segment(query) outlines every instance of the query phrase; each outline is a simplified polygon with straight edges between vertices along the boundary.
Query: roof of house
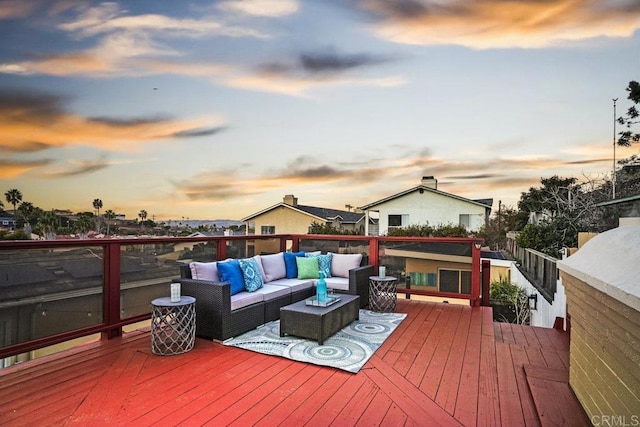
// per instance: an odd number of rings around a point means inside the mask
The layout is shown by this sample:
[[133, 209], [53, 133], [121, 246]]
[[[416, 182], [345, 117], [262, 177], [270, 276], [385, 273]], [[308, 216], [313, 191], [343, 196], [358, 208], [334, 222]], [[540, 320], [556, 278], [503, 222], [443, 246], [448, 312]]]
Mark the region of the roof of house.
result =
[[339, 219], [343, 224], [356, 223], [364, 217], [364, 213], [359, 213], [334, 209], [311, 206], [296, 204], [296, 206], [281, 202], [277, 204], [241, 219], [241, 221], [247, 221], [279, 207], [283, 206], [317, 218], [322, 221], [334, 220]]
[[636, 195], [626, 197], [618, 199], [611, 200], [599, 203], [594, 206], [598, 207], [602, 207], [612, 205], [616, 205], [618, 204], [640, 200], [640, 194], [636, 194]]
[[490, 209], [493, 203], [493, 198], [475, 200], [469, 199], [449, 193], [438, 190], [426, 185], [420, 185], [395, 194], [363, 206], [358, 209], [367, 210], [379, 205], [404, 196], [417, 191], [427, 191], [456, 199], [462, 201], [478, 205]]

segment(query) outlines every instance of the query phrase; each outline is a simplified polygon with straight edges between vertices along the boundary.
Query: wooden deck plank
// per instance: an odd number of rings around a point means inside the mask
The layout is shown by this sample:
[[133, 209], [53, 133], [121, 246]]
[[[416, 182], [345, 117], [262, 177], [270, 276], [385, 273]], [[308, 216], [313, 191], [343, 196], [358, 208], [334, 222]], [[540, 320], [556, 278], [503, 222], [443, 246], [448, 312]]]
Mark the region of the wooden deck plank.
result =
[[551, 369], [546, 373], [538, 367], [534, 367], [530, 369], [526, 369], [527, 375], [527, 382], [536, 405], [540, 422], [543, 427], [560, 426], [578, 427], [591, 424], [587, 416], [570, 389], [568, 382], [564, 381], [564, 376], [557, 376], [557, 370]]
[[370, 381], [363, 375], [356, 375], [350, 377], [334, 394], [327, 399], [324, 407], [322, 413], [317, 413], [311, 418], [307, 424], [308, 427], [319, 426], [325, 426], [334, 422], [340, 422], [339, 415], [341, 411], [343, 411], [350, 399], [360, 393], [360, 389], [364, 386], [365, 382]]
[[500, 417], [502, 425], [513, 426], [524, 425], [524, 418], [520, 401], [521, 399], [518, 388], [511, 353], [510, 344], [498, 342], [495, 344], [496, 354], [497, 375], [498, 383], [498, 393], [500, 404]]
[[139, 373], [147, 359], [149, 355], [133, 350], [121, 352], [120, 357], [109, 367], [70, 418], [68, 422], [87, 424], [111, 422], [117, 417], [118, 413], [135, 382]]
[[[367, 411], [373, 399], [380, 389], [368, 376], [364, 375], [366, 379], [357, 394], [353, 395], [346, 404], [332, 425], [338, 426], [346, 426], [355, 425], [363, 414]], [[370, 370], [369, 368], [366, 372]]]
[[516, 344], [524, 347], [529, 346], [529, 342], [526, 335], [523, 330], [524, 329], [522, 325], [516, 324], [510, 324], [511, 330]]
[[514, 368], [515, 378], [520, 398], [520, 404], [522, 408], [522, 413], [524, 420], [524, 425], [534, 427], [540, 426], [534, 402], [529, 390], [524, 367], [529, 363], [527, 354], [523, 347], [515, 345], [510, 345], [512, 359]]
[[409, 427], [408, 422], [408, 416], [396, 405], [392, 403], [390, 407], [380, 425], [387, 427]]
[[[282, 402], [259, 421], [256, 425], [272, 426], [281, 423], [283, 419], [287, 419], [287, 423], [291, 425], [301, 425], [308, 421], [320, 408], [320, 403], [324, 403], [324, 401], [320, 402], [311, 398], [315, 391], [317, 390], [335, 374], [334, 370], [327, 368], [321, 368], [312, 376], [292, 393]], [[303, 409], [307, 409], [306, 413]]]
[[478, 386], [478, 407], [477, 426], [496, 425], [496, 420], [500, 420], [500, 404], [498, 391], [496, 359], [495, 343], [492, 336], [482, 333], [481, 341], [480, 368]]
[[444, 307], [438, 307], [429, 313], [427, 318], [419, 328], [422, 332], [419, 336], [418, 340], [422, 345], [414, 363], [410, 367], [405, 375], [406, 379], [416, 386], [419, 386], [430, 363], [440, 338], [444, 332], [443, 328], [436, 326], [439, 325], [445, 326], [450, 312], [444, 310]]
[[466, 346], [470, 327], [472, 307], [462, 307], [462, 309], [454, 336], [437, 392], [435, 402], [450, 414], [454, 414], [460, 383], [464, 358], [466, 351]]
[[482, 320], [481, 313], [477, 310], [472, 310], [471, 318], [460, 378], [460, 383], [458, 389], [458, 395], [454, 414], [455, 418], [464, 425], [475, 425], [478, 408], [478, 395], [481, 347], [481, 336]]
[[380, 389], [389, 395], [394, 401], [408, 416], [416, 421], [420, 421], [430, 425], [443, 425], [448, 426], [459, 425], [458, 421], [421, 392], [418, 388], [409, 383], [406, 379], [374, 355], [371, 359], [374, 368], [364, 372]]
[[373, 398], [369, 406], [370, 409], [363, 414], [355, 425], [358, 426], [372, 426], [381, 425], [392, 403], [392, 401], [387, 394], [379, 390]]
[[[451, 313], [446, 324], [437, 326], [443, 332], [437, 344], [432, 358], [420, 383], [419, 387], [430, 399], [435, 400], [443, 376], [445, 371], [445, 367], [450, 354], [452, 345], [454, 338], [462, 312], [461, 306], [455, 307], [447, 307], [447, 311]], [[459, 371], [455, 373], [459, 376]]]
[[[518, 393], [524, 425], [533, 425], [533, 397], [526, 397], [532, 387], [559, 393], [567, 392], [560, 385], [546, 383], [568, 375], [568, 334], [523, 326], [514, 334], [512, 325], [493, 324], [491, 309], [398, 299], [398, 311], [409, 313], [407, 317], [358, 374], [354, 374], [229, 347], [199, 338], [193, 350], [177, 356], [156, 356], [151, 353], [149, 329], [104, 342], [94, 342], [64, 353], [0, 370], [0, 419], [2, 426], [83, 424], [105, 421], [122, 425], [273, 425], [343, 426], [348, 425], [508, 425], [517, 411], [509, 407]], [[555, 419], [558, 406], [544, 409], [546, 419]], [[531, 378], [523, 377], [523, 365], [533, 365]], [[435, 397], [419, 388], [424, 382], [435, 391]], [[497, 345], [505, 336], [513, 338], [514, 343]], [[580, 407], [571, 392], [565, 399]]]
[[294, 392], [318, 372], [321, 368], [315, 365], [305, 365], [297, 373], [292, 373], [291, 369], [297, 369], [299, 364], [294, 364], [284, 372], [289, 378], [286, 384], [275, 390], [269, 397], [253, 404], [250, 409], [237, 419], [229, 424], [239, 426], [254, 425], [262, 419], [271, 411], [280, 405]]

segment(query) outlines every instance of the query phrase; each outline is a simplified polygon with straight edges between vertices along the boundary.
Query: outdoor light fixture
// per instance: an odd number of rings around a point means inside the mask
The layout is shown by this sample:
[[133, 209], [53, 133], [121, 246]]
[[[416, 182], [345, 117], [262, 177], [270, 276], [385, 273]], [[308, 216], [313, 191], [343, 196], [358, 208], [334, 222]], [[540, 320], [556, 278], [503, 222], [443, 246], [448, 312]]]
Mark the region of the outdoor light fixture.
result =
[[477, 250], [480, 250], [481, 248], [482, 243], [480, 242], [475, 242], [474, 245]]
[[537, 297], [538, 297], [537, 293], [535, 293], [528, 296], [528, 301], [530, 310], [537, 310]]

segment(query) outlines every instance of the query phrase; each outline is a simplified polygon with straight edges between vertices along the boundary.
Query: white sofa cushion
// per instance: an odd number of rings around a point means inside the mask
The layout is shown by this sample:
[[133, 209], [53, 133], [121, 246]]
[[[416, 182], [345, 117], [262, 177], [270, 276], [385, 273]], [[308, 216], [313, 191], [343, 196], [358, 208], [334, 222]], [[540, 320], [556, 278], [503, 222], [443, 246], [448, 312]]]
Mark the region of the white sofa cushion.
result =
[[190, 262], [189, 265], [191, 273], [193, 279], [211, 281], [216, 282], [220, 282], [219, 274], [217, 267], [217, 262], [210, 262], [206, 263], [198, 262]]
[[[349, 291], [349, 279], [341, 277], [333, 277], [325, 279], [328, 288], [343, 291]], [[317, 286], [317, 281], [318, 280], [314, 281], [314, 286]]]
[[257, 292], [246, 292], [244, 291], [231, 296], [231, 311], [236, 310], [257, 303], [264, 301], [264, 294]]
[[266, 277], [262, 263], [261, 257], [260, 255], [256, 255], [252, 258], [255, 259], [257, 261], [258, 267], [260, 271], [263, 281], [263, 282], [267, 282]]
[[286, 268], [284, 258], [284, 254], [280, 252], [276, 254], [266, 255], [261, 255], [260, 257], [262, 265], [265, 275], [265, 282], [271, 282], [275, 280], [281, 279], [286, 277]]
[[313, 280], [307, 279], [289, 279], [285, 278], [283, 279], [278, 279], [268, 283], [270, 284], [282, 286], [285, 286], [291, 289], [291, 292], [295, 292], [314, 287]]
[[271, 284], [266, 284], [261, 288], [256, 291], [257, 292], [263, 294], [263, 301], [270, 301], [279, 297], [286, 296], [291, 294], [291, 289], [290, 287]]
[[339, 254], [333, 253], [331, 261], [331, 277], [338, 277], [349, 278], [349, 270], [359, 267], [362, 260], [362, 254]]

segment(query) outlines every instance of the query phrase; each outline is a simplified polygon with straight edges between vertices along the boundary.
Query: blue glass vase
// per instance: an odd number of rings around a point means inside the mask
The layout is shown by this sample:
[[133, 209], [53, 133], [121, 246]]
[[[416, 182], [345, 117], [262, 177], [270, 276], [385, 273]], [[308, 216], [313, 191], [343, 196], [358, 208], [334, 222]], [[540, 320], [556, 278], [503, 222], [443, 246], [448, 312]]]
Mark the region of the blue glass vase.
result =
[[327, 301], [327, 286], [326, 282], [324, 278], [324, 275], [321, 271], [319, 281], [317, 282], [316, 289], [317, 298], [318, 302], [323, 303]]

